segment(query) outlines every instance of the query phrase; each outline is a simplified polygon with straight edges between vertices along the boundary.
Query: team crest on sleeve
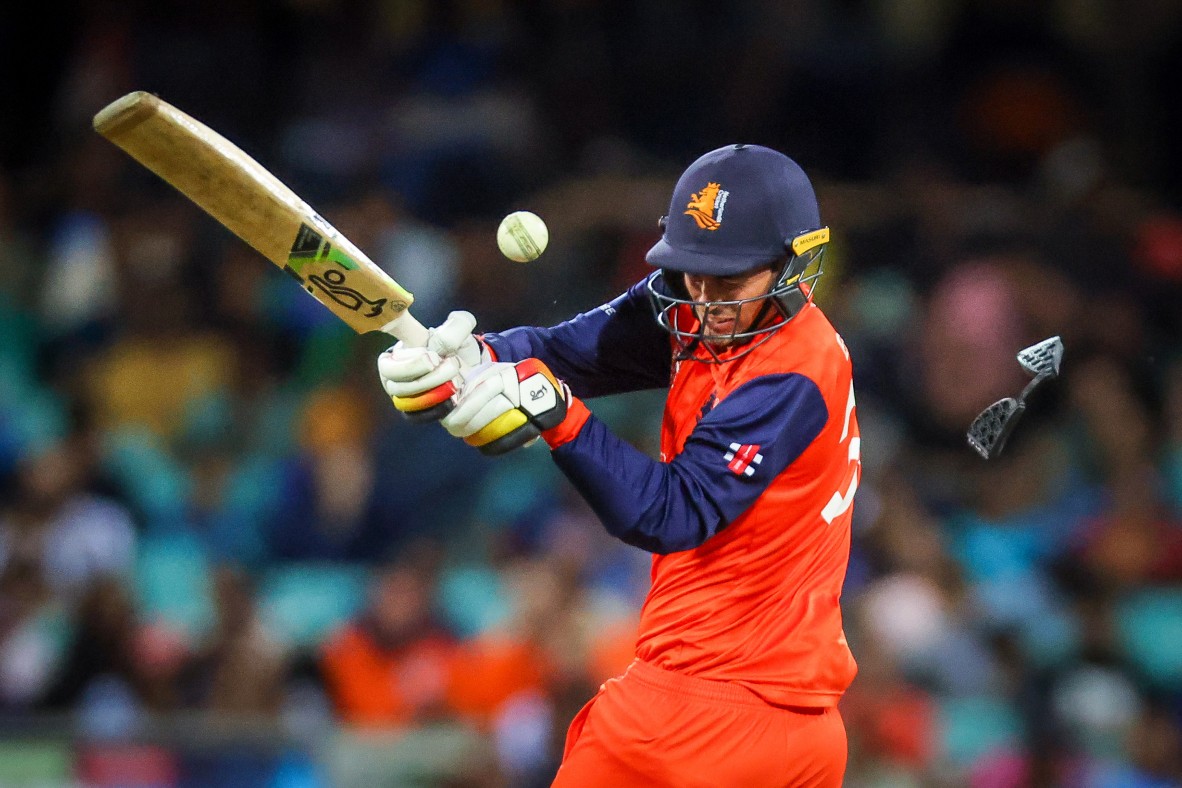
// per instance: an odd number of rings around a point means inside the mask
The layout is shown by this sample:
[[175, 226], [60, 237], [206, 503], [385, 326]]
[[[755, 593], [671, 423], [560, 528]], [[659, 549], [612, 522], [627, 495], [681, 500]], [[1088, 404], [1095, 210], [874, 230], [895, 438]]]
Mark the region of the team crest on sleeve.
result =
[[693, 193], [684, 213], [692, 217], [697, 224], [699, 228], [712, 231], [717, 230], [721, 225], [724, 211], [729, 192], [722, 189], [720, 183], [710, 182], [699, 192]]
[[724, 454], [724, 458], [728, 463], [727, 468], [735, 474], [750, 477], [755, 473], [755, 467], [763, 461], [763, 455], [759, 453], [760, 446], [756, 444], [748, 444], [730, 443], [729, 451]]

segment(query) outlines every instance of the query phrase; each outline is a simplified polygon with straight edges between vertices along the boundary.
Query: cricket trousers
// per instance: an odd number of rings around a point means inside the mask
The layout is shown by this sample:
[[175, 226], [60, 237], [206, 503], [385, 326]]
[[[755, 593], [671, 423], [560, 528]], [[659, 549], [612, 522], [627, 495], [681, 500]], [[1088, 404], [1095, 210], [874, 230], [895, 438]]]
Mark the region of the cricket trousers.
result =
[[680, 675], [635, 660], [623, 676], [607, 681], [575, 717], [568, 730], [562, 763], [552, 788], [664, 788], [841, 788], [847, 755], [846, 730], [837, 708], [785, 708], [772, 706], [741, 686]]

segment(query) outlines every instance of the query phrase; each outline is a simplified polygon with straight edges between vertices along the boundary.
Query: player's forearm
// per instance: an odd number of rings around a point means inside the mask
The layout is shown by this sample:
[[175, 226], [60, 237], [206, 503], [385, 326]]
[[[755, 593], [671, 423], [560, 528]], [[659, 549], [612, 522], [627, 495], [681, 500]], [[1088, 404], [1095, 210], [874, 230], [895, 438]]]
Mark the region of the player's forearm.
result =
[[689, 469], [656, 461], [612, 433], [603, 422], [590, 415], [574, 439], [554, 449], [552, 456], [556, 464], [593, 509], [609, 533], [627, 543], [655, 553], [663, 554], [692, 549], [701, 545], [726, 524], [723, 514], [711, 504], [711, 497], [702, 492], [700, 483]]

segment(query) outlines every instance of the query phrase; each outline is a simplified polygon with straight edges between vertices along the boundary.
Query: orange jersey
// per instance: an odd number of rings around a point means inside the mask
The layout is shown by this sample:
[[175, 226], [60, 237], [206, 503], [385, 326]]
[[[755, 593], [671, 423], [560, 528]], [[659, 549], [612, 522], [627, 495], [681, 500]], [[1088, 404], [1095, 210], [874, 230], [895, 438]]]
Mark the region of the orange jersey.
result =
[[[849, 556], [853, 497], [860, 474], [859, 439], [848, 350], [820, 309], [810, 303], [792, 320], [749, 354], [723, 364], [682, 362], [676, 370], [666, 405], [662, 437], [663, 460], [672, 460], [681, 453], [708, 401], [718, 408], [735, 388], [757, 377], [785, 373], [804, 375], [818, 387], [829, 415], [819, 434], [798, 457], [774, 476], [751, 507], [696, 549], [653, 556], [652, 584], [642, 612], [637, 657], [656, 666], [696, 677], [740, 683], [771, 703], [783, 705], [834, 706], [857, 672], [843, 633], [839, 601]], [[742, 470], [762, 471], [755, 459], [766, 447], [756, 447]], [[741, 448], [728, 463], [729, 473], [744, 461]]]
[[860, 476], [859, 443], [849, 351], [820, 309], [811, 303], [765, 340], [738, 347], [726, 363], [674, 362], [669, 334], [655, 325], [643, 282], [610, 303], [551, 328], [519, 328], [485, 338], [499, 359], [541, 358], [580, 398], [668, 385], [660, 462], [617, 437], [594, 415], [552, 451], [552, 458], [614, 536], [653, 553], [652, 584], [642, 615], [636, 656], [652, 665], [689, 676], [739, 683], [772, 704], [832, 707], [852, 680], [856, 667], [843, 635], [839, 599], [848, 561], [853, 497]]

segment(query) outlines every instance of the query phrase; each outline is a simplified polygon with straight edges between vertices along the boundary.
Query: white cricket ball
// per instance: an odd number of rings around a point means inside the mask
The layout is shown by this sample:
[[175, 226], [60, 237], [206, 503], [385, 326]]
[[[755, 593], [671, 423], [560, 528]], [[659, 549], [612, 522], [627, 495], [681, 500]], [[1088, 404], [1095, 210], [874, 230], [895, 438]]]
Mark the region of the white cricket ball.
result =
[[506, 216], [501, 222], [497, 231], [497, 241], [499, 249], [509, 259], [518, 262], [527, 262], [538, 258], [547, 247], [549, 235], [547, 226], [540, 217], [530, 211], [516, 211]]

